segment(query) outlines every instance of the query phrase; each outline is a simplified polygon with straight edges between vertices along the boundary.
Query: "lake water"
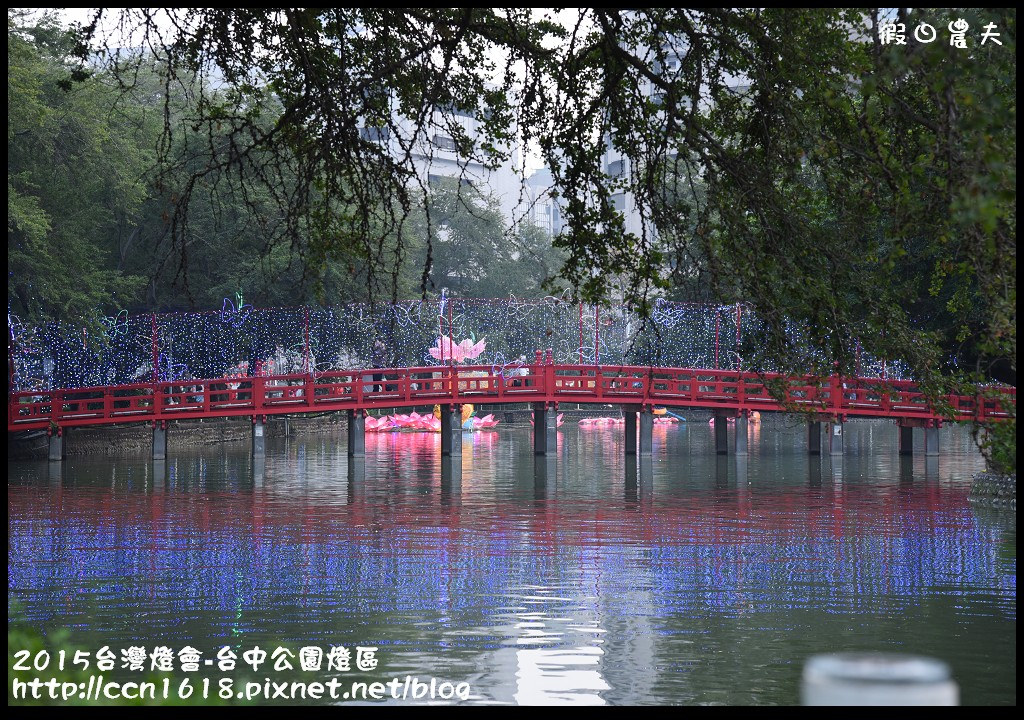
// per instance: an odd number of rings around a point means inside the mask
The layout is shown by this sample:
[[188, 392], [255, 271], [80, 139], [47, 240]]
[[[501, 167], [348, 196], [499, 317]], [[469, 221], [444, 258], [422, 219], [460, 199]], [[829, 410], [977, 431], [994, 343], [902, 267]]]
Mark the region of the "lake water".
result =
[[[655, 430], [653, 458], [636, 466], [624, 462], [622, 430], [580, 429], [571, 421], [560, 429], [558, 458], [534, 460], [529, 426], [465, 434], [462, 462], [441, 468], [438, 434], [368, 434], [366, 461], [348, 462], [343, 434], [268, 440], [265, 462], [254, 466], [245, 444], [177, 451], [157, 466], [146, 457], [70, 458], [65, 464], [9, 463], [9, 616], [43, 630], [68, 629], [74, 644], [85, 649], [192, 645], [210, 658], [225, 644], [240, 651], [259, 645], [377, 647], [378, 668], [341, 676], [385, 681], [410, 675], [470, 684], [469, 703], [692, 704], [798, 704], [802, 664], [811, 654], [843, 650], [882, 650], [934, 656], [950, 664], [965, 704], [1015, 704], [1016, 556], [1015, 513], [974, 508], [966, 499], [972, 474], [984, 466], [965, 428], [943, 427], [939, 462], [898, 457], [894, 424], [850, 421], [843, 458], [808, 457], [804, 427], [779, 417], [751, 427], [749, 458], [717, 457], [707, 419]], [[339, 675], [325, 670], [306, 679]]]

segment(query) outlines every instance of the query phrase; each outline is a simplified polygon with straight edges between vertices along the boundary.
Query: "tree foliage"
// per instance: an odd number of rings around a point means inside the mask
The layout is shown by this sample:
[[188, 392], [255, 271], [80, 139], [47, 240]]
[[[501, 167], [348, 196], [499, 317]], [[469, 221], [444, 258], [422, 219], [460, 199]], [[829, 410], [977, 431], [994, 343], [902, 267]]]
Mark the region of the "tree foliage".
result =
[[9, 15], [8, 52], [8, 234], [9, 296], [17, 310], [30, 313], [46, 310], [55, 314], [76, 313], [101, 306], [112, 296], [130, 297], [138, 288], [142, 279], [113, 269], [113, 248], [107, 241], [122, 232], [128, 219], [137, 212], [146, 194], [142, 177], [153, 149], [138, 141], [139, 119], [119, 112], [114, 106], [115, 94], [110, 87], [94, 84], [63, 89], [71, 72], [69, 61], [74, 38], [50, 21], [34, 27], [31, 33], [19, 31]]

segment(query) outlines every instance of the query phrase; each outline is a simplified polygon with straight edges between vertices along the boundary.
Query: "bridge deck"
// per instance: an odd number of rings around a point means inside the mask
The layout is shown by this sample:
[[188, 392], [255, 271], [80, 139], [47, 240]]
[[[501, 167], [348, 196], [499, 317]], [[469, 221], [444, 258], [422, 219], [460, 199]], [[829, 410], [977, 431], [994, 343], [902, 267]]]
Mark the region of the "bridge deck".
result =
[[[943, 413], [930, 405], [916, 382], [876, 378], [798, 377], [726, 370], [579, 365], [535, 365], [522, 368], [510, 377], [489, 366], [393, 368], [331, 371], [313, 376], [303, 374], [240, 378], [224, 378], [9, 393], [8, 431], [79, 426], [238, 416], [253, 416], [462, 403], [474, 404], [560, 402], [704, 408], [734, 412], [784, 412], [801, 409], [835, 417], [891, 418], [917, 424], [936, 424], [946, 420], [995, 420], [1009, 418], [1015, 411], [1015, 388], [994, 388], [990, 396], [947, 396], [950, 413]], [[780, 383], [785, 391], [781, 402], [768, 393], [769, 383]]]

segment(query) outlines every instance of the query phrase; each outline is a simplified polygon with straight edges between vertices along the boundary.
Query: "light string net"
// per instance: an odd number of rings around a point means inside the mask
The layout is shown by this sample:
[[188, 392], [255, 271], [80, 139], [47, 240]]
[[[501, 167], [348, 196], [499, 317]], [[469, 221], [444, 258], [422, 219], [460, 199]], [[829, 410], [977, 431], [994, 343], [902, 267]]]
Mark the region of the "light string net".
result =
[[[489, 299], [452, 298], [444, 294], [437, 299], [324, 307], [255, 308], [225, 300], [221, 310], [130, 315], [126, 311], [82, 326], [60, 321], [26, 323], [9, 313], [10, 386], [15, 392], [266, 375], [302, 374], [320, 377], [331, 371], [466, 364], [489, 366], [492, 372], [504, 374], [534, 362], [535, 352], [551, 350], [555, 364], [616, 366], [629, 365], [773, 372], [777, 369], [764, 362], [756, 366], [750, 359], [764, 334], [755, 314], [746, 307], [657, 301], [646, 321], [626, 307], [585, 305], [561, 297]], [[906, 367], [900, 362], [885, 362], [857, 352], [860, 377], [906, 378]], [[483, 349], [475, 357], [453, 357], [452, 346], [466, 341]], [[821, 359], [808, 352], [808, 368]], [[792, 329], [793, 343], [800, 346], [800, 332]]]

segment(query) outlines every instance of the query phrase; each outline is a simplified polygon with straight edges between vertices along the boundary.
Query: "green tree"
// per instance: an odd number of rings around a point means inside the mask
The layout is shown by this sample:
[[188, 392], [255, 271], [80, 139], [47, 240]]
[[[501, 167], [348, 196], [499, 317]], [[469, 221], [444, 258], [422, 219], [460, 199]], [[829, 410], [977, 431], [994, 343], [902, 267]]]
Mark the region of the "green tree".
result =
[[565, 258], [551, 246], [551, 238], [539, 227], [522, 221], [515, 229], [506, 228], [505, 219], [496, 201], [483, 195], [473, 186], [459, 184], [458, 178], [442, 178], [432, 184], [427, 199], [425, 212], [418, 214], [413, 233], [418, 240], [409, 254], [406, 285], [412, 289], [411, 281], [426, 262], [426, 238], [430, 237], [430, 260], [429, 287], [435, 290], [445, 288], [457, 296], [484, 298], [508, 297], [511, 293], [521, 297], [537, 297], [550, 289]]
[[117, 270], [111, 242], [135, 216], [146, 194], [143, 176], [153, 154], [151, 138], [140, 139], [140, 119], [116, 103], [118, 93], [98, 82], [67, 86], [74, 38], [50, 16], [31, 28], [20, 28], [21, 17], [9, 10], [8, 55], [8, 297], [11, 308], [23, 316], [46, 314], [63, 317], [88, 316], [109, 305], [113, 297], [131, 301], [142, 279]]

